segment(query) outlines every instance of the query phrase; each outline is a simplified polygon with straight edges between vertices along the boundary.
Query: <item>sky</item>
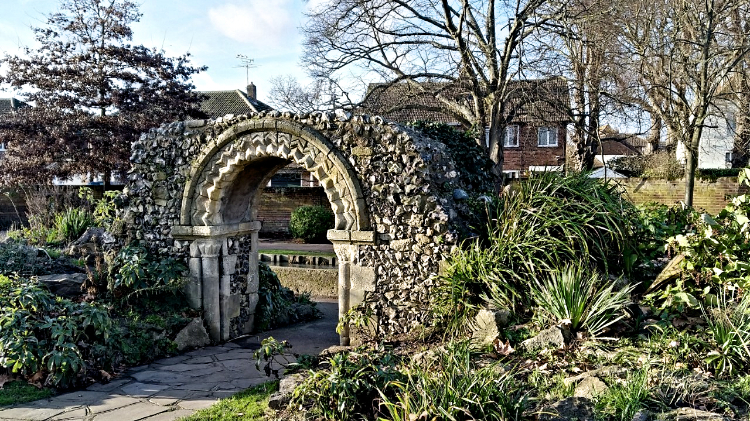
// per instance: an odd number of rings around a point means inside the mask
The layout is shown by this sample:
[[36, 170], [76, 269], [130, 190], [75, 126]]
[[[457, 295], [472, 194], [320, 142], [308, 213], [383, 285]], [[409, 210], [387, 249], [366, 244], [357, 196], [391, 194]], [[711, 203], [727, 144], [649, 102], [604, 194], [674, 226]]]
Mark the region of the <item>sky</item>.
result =
[[[237, 55], [244, 55], [254, 60], [254, 68], [249, 69], [249, 80], [256, 85], [259, 99], [265, 100], [270, 89], [270, 79], [275, 76], [291, 74], [301, 81], [307, 81], [304, 70], [299, 65], [302, 37], [300, 30], [304, 19], [304, 12], [321, 0], [136, 0], [140, 5], [141, 21], [132, 25], [134, 44], [163, 49], [170, 57], [191, 53], [193, 65], [207, 65], [208, 70], [192, 77], [197, 90], [211, 90], [246, 89], [246, 71]], [[2, 0], [12, 3], [12, 7], [4, 7], [0, 20], [0, 54], [22, 55], [24, 46], [35, 47], [35, 42], [31, 28], [44, 26], [46, 16], [59, 8], [57, 0]], [[10, 97], [14, 93], [0, 86], [0, 97]]]

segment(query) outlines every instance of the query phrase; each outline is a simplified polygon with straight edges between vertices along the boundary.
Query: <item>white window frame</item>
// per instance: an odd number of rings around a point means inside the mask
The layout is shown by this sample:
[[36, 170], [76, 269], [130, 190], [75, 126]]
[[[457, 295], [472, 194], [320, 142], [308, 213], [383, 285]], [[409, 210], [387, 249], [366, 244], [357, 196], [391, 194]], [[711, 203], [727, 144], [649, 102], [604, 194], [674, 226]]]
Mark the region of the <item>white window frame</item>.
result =
[[5, 143], [1, 142], [0, 143], [0, 152], [2, 152], [6, 151], [6, 147]]
[[726, 152], [725, 153], [725, 163], [731, 163], [733, 158], [733, 153], [732, 151], [728, 151]]
[[[557, 131], [557, 127], [538, 127], [538, 140], [537, 147], [558, 147]], [[551, 142], [554, 140], [554, 143]]]
[[506, 179], [519, 179], [520, 177], [520, 171], [518, 170], [505, 170], [504, 169], [503, 174]]
[[[503, 140], [503, 148], [512, 148], [519, 147], [520, 143], [520, 129], [518, 125], [508, 125], [505, 129]], [[515, 139], [515, 143], [511, 144], [508, 140], [512, 138]]]

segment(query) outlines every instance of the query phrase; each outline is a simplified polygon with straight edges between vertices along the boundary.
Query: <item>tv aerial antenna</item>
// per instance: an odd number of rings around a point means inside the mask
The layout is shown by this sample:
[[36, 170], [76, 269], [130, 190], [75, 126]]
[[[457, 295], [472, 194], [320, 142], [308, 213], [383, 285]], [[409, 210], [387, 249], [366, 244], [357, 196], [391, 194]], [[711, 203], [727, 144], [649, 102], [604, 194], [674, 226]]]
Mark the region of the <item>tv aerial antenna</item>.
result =
[[238, 66], [233, 66], [236, 68], [246, 68], [246, 84], [249, 85], [249, 69], [258, 67], [254, 64], [254, 60], [246, 55], [242, 54], [237, 54], [236, 58], [240, 60], [241, 64]]

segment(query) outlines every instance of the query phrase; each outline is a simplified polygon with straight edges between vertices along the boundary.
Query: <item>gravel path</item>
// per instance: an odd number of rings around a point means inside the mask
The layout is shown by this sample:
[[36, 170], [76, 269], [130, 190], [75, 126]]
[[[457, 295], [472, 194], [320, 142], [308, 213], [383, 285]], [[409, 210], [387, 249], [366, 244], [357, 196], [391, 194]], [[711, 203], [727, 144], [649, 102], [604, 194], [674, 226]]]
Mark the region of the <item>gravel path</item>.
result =
[[256, 370], [252, 354], [264, 337], [272, 336], [279, 340], [288, 340], [296, 353], [316, 355], [326, 348], [338, 344], [338, 337], [335, 331], [337, 312], [337, 305], [334, 300], [317, 304], [324, 314], [324, 318], [311, 322], [266, 332], [259, 336], [246, 337], [218, 346], [206, 347], [178, 356], [156, 361], [148, 365], [132, 368], [106, 384], [94, 384], [86, 389], [16, 406], [0, 409], [0, 420], [57, 420], [114, 421], [149, 420], [156, 421], [173, 420], [190, 415], [196, 411], [210, 406], [218, 400], [269, 380], [263, 373]]

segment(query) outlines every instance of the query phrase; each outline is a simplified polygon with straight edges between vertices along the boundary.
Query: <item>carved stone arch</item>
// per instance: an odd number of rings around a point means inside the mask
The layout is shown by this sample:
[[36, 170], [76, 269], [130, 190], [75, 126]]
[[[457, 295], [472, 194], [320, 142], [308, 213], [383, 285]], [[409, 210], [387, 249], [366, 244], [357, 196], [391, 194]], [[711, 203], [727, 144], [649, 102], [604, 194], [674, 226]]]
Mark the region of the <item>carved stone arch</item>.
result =
[[[361, 187], [354, 171], [329, 140], [305, 126], [289, 121], [244, 120], [225, 130], [210, 144], [202, 150], [191, 169], [188, 182], [185, 186], [180, 217], [182, 225], [201, 226], [218, 226], [252, 221], [254, 215], [248, 214], [237, 219], [237, 211], [233, 212], [234, 218], [228, 218], [226, 205], [233, 193], [232, 187], [240, 176], [253, 177], [242, 172], [250, 165], [260, 164], [258, 174], [270, 175], [290, 162], [295, 162], [316, 176], [324, 188], [335, 215], [335, 230], [365, 231], [371, 228]], [[252, 208], [257, 197], [253, 192], [245, 192], [249, 198], [248, 209]], [[253, 180], [253, 184], [263, 186], [267, 179]]]

